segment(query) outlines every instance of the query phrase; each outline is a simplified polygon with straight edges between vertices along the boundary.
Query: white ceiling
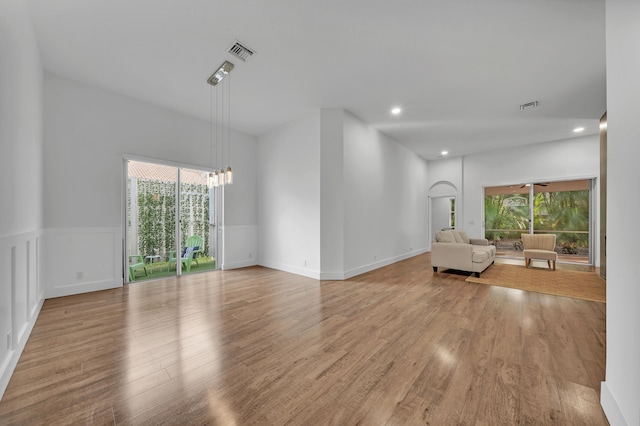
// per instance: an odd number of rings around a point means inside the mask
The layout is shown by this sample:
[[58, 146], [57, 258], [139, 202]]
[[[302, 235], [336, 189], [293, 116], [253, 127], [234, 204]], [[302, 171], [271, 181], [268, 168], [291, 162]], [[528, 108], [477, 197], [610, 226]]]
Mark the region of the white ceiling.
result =
[[[503, 147], [572, 138], [574, 126], [586, 127], [582, 135], [598, 133], [598, 120], [606, 109], [604, 0], [384, 0], [28, 0], [45, 69], [52, 72], [209, 120], [210, 86], [205, 81], [225, 59], [237, 65], [232, 72], [232, 128], [257, 136], [319, 108], [344, 108], [428, 160], [437, 158], [443, 149], [455, 156]], [[236, 39], [258, 52], [246, 64], [225, 52]], [[539, 100], [537, 109], [520, 111], [519, 104]], [[401, 105], [403, 112], [398, 118], [389, 113], [391, 106]]]

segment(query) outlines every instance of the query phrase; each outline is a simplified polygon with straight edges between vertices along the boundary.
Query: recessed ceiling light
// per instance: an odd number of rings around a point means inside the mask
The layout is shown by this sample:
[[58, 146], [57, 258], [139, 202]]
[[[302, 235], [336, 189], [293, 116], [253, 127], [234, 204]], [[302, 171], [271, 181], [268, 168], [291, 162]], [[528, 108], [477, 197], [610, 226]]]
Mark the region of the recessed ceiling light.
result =
[[578, 127], [574, 129], [573, 132], [578, 133], [583, 131], [586, 129], [583, 127]]
[[441, 154], [441, 155], [446, 156], [444, 155], [448, 155], [448, 151], [444, 150], [446, 151], [442, 151]]
[[399, 107], [395, 107], [391, 109], [391, 113], [394, 115], [397, 115], [401, 113], [402, 111], [403, 110]]

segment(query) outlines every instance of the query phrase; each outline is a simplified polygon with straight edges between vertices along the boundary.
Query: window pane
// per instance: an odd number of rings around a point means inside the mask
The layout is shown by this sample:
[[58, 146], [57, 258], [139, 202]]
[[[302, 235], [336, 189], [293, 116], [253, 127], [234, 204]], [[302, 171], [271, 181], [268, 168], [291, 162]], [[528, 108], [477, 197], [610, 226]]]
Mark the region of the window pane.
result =
[[534, 233], [556, 234], [556, 251], [568, 260], [575, 261], [588, 261], [589, 253], [589, 213], [590, 201], [588, 189], [579, 191], [566, 191], [540, 192], [535, 194], [534, 211]]
[[[533, 224], [532, 228], [534, 233], [554, 233], [557, 237], [556, 249], [560, 261], [590, 263], [590, 208], [591, 204], [590, 195], [591, 180], [551, 182], [536, 182], [485, 188], [485, 237], [497, 246], [497, 256], [522, 257], [521, 233], [529, 233], [529, 218], [533, 217]], [[529, 201], [531, 187], [533, 187], [533, 206]]]

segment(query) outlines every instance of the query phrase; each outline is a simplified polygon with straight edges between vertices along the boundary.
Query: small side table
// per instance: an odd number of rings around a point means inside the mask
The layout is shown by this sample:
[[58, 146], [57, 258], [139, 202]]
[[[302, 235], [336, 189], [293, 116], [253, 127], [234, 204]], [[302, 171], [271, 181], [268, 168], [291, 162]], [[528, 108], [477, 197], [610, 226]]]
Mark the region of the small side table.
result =
[[153, 264], [161, 262], [161, 256], [159, 255], [150, 255], [145, 257], [145, 263], [148, 263], [149, 265], [149, 270], [151, 274], [153, 271]]

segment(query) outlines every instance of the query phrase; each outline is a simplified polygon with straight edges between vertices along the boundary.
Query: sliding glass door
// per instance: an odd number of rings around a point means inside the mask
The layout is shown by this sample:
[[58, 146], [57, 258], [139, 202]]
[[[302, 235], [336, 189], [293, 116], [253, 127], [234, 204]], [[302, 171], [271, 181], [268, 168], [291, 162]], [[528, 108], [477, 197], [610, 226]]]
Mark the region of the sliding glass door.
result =
[[590, 245], [591, 237], [590, 233], [591, 201], [590, 191], [591, 181], [587, 180], [580, 181], [558, 182], [534, 185], [534, 209], [533, 232], [537, 234], [555, 234], [559, 260], [584, 263], [590, 263]]
[[592, 200], [591, 195], [592, 179], [555, 182], [534, 182], [485, 188], [485, 237], [496, 245], [498, 256], [511, 257], [522, 257], [522, 245], [520, 239], [521, 233], [556, 234], [556, 250], [559, 256], [559, 261], [585, 263], [592, 264]]
[[126, 180], [127, 184], [126, 213], [125, 275], [129, 282], [138, 281], [217, 269], [217, 247], [215, 235], [215, 208], [212, 195], [213, 191], [208, 188], [206, 178], [207, 174], [203, 171], [138, 161], [126, 161]]
[[213, 201], [207, 183], [207, 174], [201, 171], [182, 168], [178, 170], [180, 176], [179, 207], [180, 241], [181, 273], [185, 274], [212, 269], [216, 269], [216, 253], [214, 241], [211, 237], [215, 232], [215, 223], [210, 218], [210, 213], [214, 212], [214, 208], [210, 208], [210, 202]]
[[485, 187], [485, 237], [495, 244], [499, 255], [505, 256], [517, 252], [521, 233], [529, 233], [530, 215], [530, 190], [528, 184], [517, 184], [504, 187]]

